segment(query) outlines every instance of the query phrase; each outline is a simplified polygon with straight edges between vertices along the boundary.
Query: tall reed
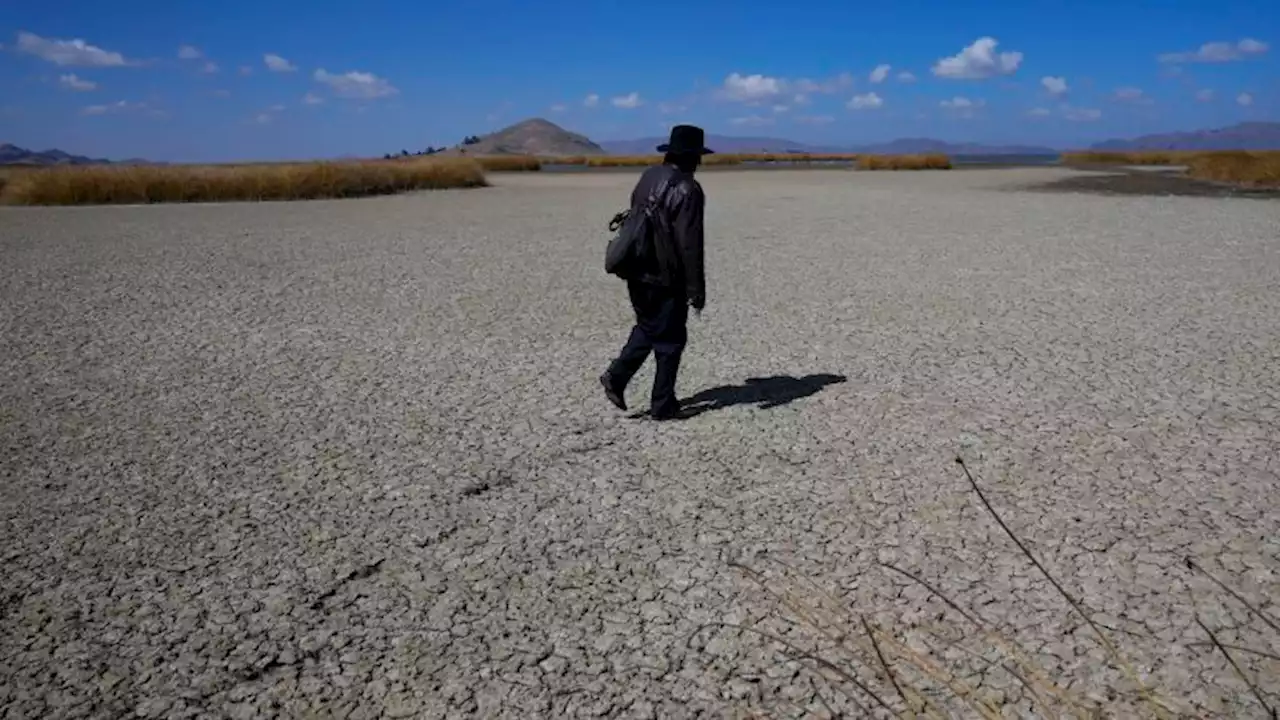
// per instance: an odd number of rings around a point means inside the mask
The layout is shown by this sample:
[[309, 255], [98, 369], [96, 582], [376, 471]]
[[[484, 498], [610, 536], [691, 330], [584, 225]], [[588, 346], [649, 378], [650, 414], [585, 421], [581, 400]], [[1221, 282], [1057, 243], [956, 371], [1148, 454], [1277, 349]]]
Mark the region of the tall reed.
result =
[[174, 166], [89, 166], [59, 167], [28, 171], [12, 175], [0, 195], [0, 203], [28, 205], [130, 204], [241, 201], [268, 201], [355, 197], [427, 189], [480, 187], [487, 185], [483, 167], [472, 159], [429, 159], [406, 161], [371, 161], [292, 163], [227, 166], [178, 165]]

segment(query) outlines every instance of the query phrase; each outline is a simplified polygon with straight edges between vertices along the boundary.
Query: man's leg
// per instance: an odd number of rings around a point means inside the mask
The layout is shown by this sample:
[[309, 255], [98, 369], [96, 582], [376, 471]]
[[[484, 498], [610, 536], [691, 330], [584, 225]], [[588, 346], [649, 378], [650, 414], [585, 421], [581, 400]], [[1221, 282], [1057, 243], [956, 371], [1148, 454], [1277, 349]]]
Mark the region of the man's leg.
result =
[[650, 320], [653, 309], [650, 305], [649, 291], [637, 282], [628, 283], [629, 294], [636, 317], [636, 322], [624, 347], [600, 379], [609, 400], [620, 409], [626, 410], [624, 395], [627, 385], [643, 364], [653, 347], [651, 333], [654, 328]]
[[682, 297], [674, 295], [664, 299], [657, 319], [659, 326], [653, 340], [656, 369], [651, 398], [650, 415], [660, 418], [676, 417], [680, 409], [676, 391], [676, 385], [681, 358], [687, 342], [687, 304]]
[[607, 388], [622, 395], [633, 376], [637, 373], [653, 348], [653, 343], [641, 325], [637, 323], [633, 328], [627, 341], [620, 353], [610, 365], [605, 374], [605, 378], [608, 382]]

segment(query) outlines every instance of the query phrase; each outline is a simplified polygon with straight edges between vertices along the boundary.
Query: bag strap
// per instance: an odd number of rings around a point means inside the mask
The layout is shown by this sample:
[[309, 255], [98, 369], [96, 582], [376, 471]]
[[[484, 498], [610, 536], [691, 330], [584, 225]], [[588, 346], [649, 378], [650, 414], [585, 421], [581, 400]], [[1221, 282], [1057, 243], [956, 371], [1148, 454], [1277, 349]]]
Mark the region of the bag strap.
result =
[[655, 209], [665, 195], [671, 184], [671, 179], [673, 175], [669, 174], [650, 192], [645, 204], [646, 210], [651, 211]]
[[[655, 209], [670, 187], [672, 175], [668, 175], [661, 180], [650, 193], [642, 207], [647, 212], [651, 212]], [[609, 230], [616, 233], [632, 212], [631, 207], [615, 214], [609, 224]]]

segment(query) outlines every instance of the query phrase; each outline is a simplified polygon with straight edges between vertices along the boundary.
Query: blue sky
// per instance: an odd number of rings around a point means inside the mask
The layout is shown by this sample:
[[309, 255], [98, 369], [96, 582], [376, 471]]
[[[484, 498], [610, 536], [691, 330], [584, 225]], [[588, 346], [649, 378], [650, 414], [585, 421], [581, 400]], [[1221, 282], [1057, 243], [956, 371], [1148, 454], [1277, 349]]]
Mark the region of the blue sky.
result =
[[454, 142], [532, 116], [542, 116], [599, 140], [661, 135], [672, 122], [696, 122], [714, 133], [779, 137], [819, 143], [855, 144], [918, 135], [957, 141], [1077, 145], [1109, 137], [1279, 119], [1280, 96], [1280, 4], [1274, 0], [1028, 1], [854, 3], [835, 0], [795, 0], [789, 3], [672, 2], [482, 0], [450, 2], [182, 2], [147, 0], [132, 2], [6, 3], [0, 21], [0, 142], [114, 158], [139, 157], [176, 162], [364, 156]]

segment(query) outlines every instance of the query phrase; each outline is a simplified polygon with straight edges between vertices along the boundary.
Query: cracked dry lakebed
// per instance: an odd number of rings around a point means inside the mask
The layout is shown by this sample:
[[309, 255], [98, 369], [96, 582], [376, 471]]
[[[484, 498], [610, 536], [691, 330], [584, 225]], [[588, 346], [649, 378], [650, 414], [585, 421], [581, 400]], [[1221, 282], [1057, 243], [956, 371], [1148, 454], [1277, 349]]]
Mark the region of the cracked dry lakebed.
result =
[[[633, 419], [606, 402], [596, 378], [625, 340], [631, 318], [623, 284], [602, 271], [607, 221], [626, 199], [636, 174], [495, 175], [492, 188], [309, 203], [0, 209], [0, 715], [6, 718], [881, 717], [911, 709], [941, 717], [1039, 717], [1097, 706], [1107, 717], [1265, 717], [1280, 701], [1280, 203], [1256, 199], [1114, 196], [1027, 191], [1073, 171], [1023, 168], [945, 173], [706, 172], [709, 307], [693, 319], [678, 390], [703, 411], [672, 424]], [[645, 406], [652, 361], [627, 391], [633, 409]]]

